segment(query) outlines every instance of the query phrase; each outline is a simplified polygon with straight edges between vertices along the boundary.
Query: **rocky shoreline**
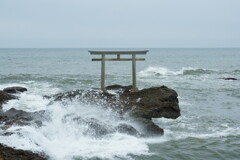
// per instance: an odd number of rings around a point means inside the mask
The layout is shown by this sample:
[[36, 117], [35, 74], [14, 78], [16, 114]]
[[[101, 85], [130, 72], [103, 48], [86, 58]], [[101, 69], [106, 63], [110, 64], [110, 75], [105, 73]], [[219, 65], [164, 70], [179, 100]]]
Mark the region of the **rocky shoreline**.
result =
[[[134, 122], [139, 124], [142, 128], [142, 131], [137, 130], [131, 126], [126, 124], [121, 124], [111, 130], [107, 130], [104, 125], [93, 119], [87, 122], [85, 122], [79, 117], [75, 117], [74, 120], [80, 122], [78, 123], [87, 123], [94, 131], [95, 136], [100, 136], [111, 132], [116, 131], [136, 136], [158, 136], [164, 134], [164, 130], [157, 125], [152, 120], [152, 118], [168, 118], [175, 119], [180, 116], [180, 110], [176, 91], [173, 90], [165, 86], [143, 89], [136, 92], [130, 92], [131, 86], [112, 85], [105, 88], [109, 91], [106, 93], [101, 92], [97, 89], [85, 90], [77, 90], [65, 93], [61, 93], [51, 96], [44, 96], [44, 98], [50, 99], [52, 103], [58, 101], [64, 104], [72, 100], [76, 100], [82, 102], [82, 103], [100, 105], [105, 107], [109, 107], [121, 115], [127, 114], [132, 118]], [[12, 93], [18, 93], [26, 91], [28, 90], [26, 88], [18, 87], [12, 87], [0, 91], [0, 123], [5, 125], [1, 125], [1, 130], [5, 130], [13, 125], [36, 125], [41, 127], [43, 121], [48, 119], [48, 113], [45, 111], [31, 112], [26, 112], [21, 110], [17, 110], [13, 108], [5, 112], [1, 111], [2, 105], [8, 101], [17, 98], [16, 94], [12, 95]], [[15, 159], [45, 159], [43, 155], [34, 154], [28, 151], [17, 150], [0, 144], [0, 160]], [[1, 134], [5, 136], [13, 134], [9, 132], [4, 132]], [[8, 156], [10, 155], [15, 156], [15, 158]]]

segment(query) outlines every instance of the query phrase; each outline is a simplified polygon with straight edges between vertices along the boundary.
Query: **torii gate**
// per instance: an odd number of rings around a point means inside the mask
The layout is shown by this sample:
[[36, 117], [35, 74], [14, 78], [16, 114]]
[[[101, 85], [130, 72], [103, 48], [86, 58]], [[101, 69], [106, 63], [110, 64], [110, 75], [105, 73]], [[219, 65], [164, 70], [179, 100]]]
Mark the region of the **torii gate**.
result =
[[[131, 92], [135, 92], [138, 90], [136, 86], [136, 61], [143, 61], [146, 59], [144, 58], [136, 58], [136, 55], [145, 55], [148, 51], [148, 50], [130, 51], [97, 51], [89, 50], [90, 54], [93, 55], [101, 55], [101, 58], [93, 58], [92, 61], [101, 61], [101, 90], [104, 92], [106, 92], [105, 85], [105, 61], [132, 61], [132, 87]], [[117, 58], [110, 59], [106, 58], [106, 55], [117, 55]], [[120, 58], [121, 55], [132, 55], [132, 58]]]

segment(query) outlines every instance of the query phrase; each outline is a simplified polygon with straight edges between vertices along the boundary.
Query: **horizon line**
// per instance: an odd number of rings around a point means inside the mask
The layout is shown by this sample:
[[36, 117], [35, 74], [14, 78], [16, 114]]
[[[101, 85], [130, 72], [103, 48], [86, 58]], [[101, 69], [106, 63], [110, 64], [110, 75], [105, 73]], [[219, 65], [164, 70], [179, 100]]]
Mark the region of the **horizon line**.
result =
[[240, 49], [240, 47], [27, 47], [29, 48], [25, 47], [0, 47], [0, 49], [148, 49], [146, 48], [153, 49]]

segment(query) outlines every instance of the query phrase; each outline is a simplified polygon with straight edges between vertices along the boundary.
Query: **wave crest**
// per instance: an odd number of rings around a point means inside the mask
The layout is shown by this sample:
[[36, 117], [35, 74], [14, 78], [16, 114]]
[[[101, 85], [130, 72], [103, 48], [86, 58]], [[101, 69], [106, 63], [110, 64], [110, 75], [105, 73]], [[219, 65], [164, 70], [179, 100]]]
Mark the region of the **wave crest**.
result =
[[140, 77], [141, 75], [142, 77], [155, 76], [160, 76], [164, 75], [162, 76], [175, 75], [193, 75], [206, 74], [210, 74], [216, 72], [212, 70], [201, 69], [188, 67], [189, 68], [185, 68], [185, 67], [178, 71], [173, 71], [163, 67], [149, 67], [143, 70], [138, 73]]

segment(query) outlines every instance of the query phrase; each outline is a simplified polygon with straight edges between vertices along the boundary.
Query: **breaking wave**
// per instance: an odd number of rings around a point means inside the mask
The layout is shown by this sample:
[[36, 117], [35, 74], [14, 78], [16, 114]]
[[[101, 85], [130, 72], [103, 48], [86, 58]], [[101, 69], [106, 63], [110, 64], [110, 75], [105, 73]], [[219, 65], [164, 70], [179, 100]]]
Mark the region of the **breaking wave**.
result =
[[[59, 92], [58, 88], [53, 88], [50, 84], [44, 83], [36, 84], [28, 81], [24, 86], [32, 89], [19, 95], [19, 100], [13, 100], [3, 105], [3, 110], [5, 111], [11, 108], [21, 109], [27, 111], [32, 112], [41, 110], [45, 110], [51, 118], [42, 120], [42, 126], [31, 125], [23, 126], [13, 126], [5, 130], [0, 129], [0, 142], [7, 145], [18, 149], [29, 150], [47, 155], [52, 160], [94, 159], [107, 160], [134, 160], [138, 156], [150, 157], [155, 154], [151, 149], [154, 144], [165, 143], [165, 142], [178, 141], [186, 139], [189, 141], [189, 138], [204, 139], [233, 136], [240, 136], [240, 129], [235, 122], [223, 120], [216, 124], [211, 118], [182, 116], [176, 120], [172, 120], [163, 118], [154, 120], [165, 129], [165, 135], [161, 137], [144, 138], [130, 135], [111, 130], [122, 123], [130, 125], [137, 129], [137, 125], [132, 123], [130, 119], [122, 119], [113, 111], [97, 105], [86, 105], [74, 100], [66, 105], [57, 102], [51, 103], [50, 99], [43, 99], [42, 95], [50, 91], [53, 93]], [[0, 85], [0, 89], [6, 87], [14, 84], [7, 84], [5, 85]], [[10, 135], [3, 135], [5, 132], [14, 133]], [[161, 144], [157, 147], [161, 148], [165, 144]], [[107, 135], [103, 132], [109, 132]], [[183, 106], [187, 104], [181, 103]]]
[[213, 70], [202, 69], [187, 67], [189, 68], [182, 68], [181, 70], [177, 71], [173, 71], [163, 67], [149, 67], [139, 72], [138, 75], [143, 77], [154, 76], [160, 76], [177, 75], [194, 75], [209, 74], [217, 72]]
[[[6, 111], [12, 108], [32, 112], [44, 110], [46, 114], [41, 115], [41, 125], [31, 124], [23, 126], [14, 125], [6, 130], [0, 128], [0, 142], [5, 145], [19, 149], [28, 150], [46, 155], [49, 159], [54, 160], [90, 159], [132, 159], [130, 155], [150, 155], [148, 145], [143, 138], [118, 131], [118, 127], [124, 124], [137, 128], [139, 126], [134, 123], [126, 115], [126, 118], [121, 117], [115, 112], [110, 109], [103, 107], [105, 106], [84, 104], [76, 100], [70, 101], [66, 101], [66, 104], [55, 102], [52, 103], [51, 99], [44, 99], [37, 92], [28, 92], [20, 94], [18, 100], [13, 100], [8, 103], [3, 105], [3, 111]], [[4, 133], [12, 133], [8, 135], [4, 135]]]

